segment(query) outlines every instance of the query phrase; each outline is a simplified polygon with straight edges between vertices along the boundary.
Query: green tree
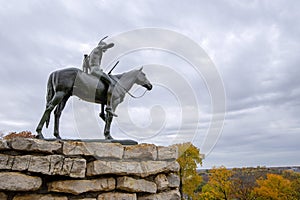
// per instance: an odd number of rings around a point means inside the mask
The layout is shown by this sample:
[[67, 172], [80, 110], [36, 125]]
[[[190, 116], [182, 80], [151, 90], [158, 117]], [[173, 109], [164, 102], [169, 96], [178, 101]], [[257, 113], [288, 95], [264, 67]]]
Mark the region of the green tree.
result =
[[196, 192], [195, 192], [198, 187], [201, 183], [202, 182], [202, 178], [197, 172], [197, 164], [201, 164], [202, 166], [202, 160], [200, 152], [200, 150], [191, 143], [185, 143], [181, 144], [177, 144], [178, 149], [179, 157], [177, 160], [181, 168], [180, 170], [181, 186], [181, 192], [182, 194], [187, 196], [188, 199], [196, 199], [198, 198]]
[[262, 179], [262, 178], [257, 180], [257, 184], [258, 186], [254, 188], [253, 193], [254, 196], [259, 200], [296, 200], [293, 190], [292, 186], [292, 182], [289, 180], [280, 175], [274, 174], [267, 174], [267, 178], [266, 179]]
[[231, 199], [232, 193], [232, 186], [233, 188], [232, 179], [233, 173], [232, 171], [227, 169], [223, 166], [219, 167], [221, 168], [215, 168], [215, 167], [209, 171], [209, 180], [206, 185], [202, 188], [202, 192], [200, 196], [200, 199], [211, 200], [227, 200]]

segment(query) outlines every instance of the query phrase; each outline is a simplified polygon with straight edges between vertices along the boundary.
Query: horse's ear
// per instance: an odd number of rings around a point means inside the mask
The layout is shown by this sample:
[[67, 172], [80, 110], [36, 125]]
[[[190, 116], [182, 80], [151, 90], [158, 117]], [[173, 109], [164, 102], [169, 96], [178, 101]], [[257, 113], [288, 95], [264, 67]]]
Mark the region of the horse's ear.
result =
[[138, 70], [141, 71], [143, 70], [143, 67], [142, 67]]

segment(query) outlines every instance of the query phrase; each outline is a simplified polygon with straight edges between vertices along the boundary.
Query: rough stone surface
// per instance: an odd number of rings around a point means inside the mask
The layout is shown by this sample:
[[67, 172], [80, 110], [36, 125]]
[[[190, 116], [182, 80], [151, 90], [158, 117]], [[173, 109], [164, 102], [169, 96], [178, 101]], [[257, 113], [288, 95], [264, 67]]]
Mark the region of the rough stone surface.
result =
[[21, 171], [27, 170], [29, 167], [30, 162], [31, 158], [31, 156], [30, 155], [26, 155], [24, 156], [16, 156], [13, 158], [11, 159], [13, 159], [13, 163], [11, 167], [12, 170]]
[[7, 200], [7, 195], [5, 193], [1, 192], [0, 193], [0, 200]]
[[94, 156], [98, 158], [122, 159], [123, 155], [123, 147], [121, 144], [115, 143], [110, 143], [90, 142], [69, 141], [63, 143], [63, 154], [66, 155], [77, 155]]
[[97, 200], [137, 200], [136, 194], [134, 193], [135, 194], [123, 193], [115, 193], [112, 192], [108, 193], [104, 193], [99, 195]]
[[77, 199], [76, 197], [76, 200], [97, 200], [97, 198], [81, 198]]
[[41, 178], [27, 175], [15, 172], [1, 172], [0, 175], [0, 190], [17, 191], [33, 191], [39, 189], [42, 184], [42, 182]]
[[178, 175], [174, 173], [170, 173], [167, 177], [169, 185], [167, 185], [171, 188], [179, 188], [180, 184], [180, 179], [179, 175]]
[[109, 191], [114, 190], [115, 188], [116, 183], [114, 178], [101, 178], [103, 179], [83, 180], [74, 180], [56, 181], [49, 184], [48, 189], [49, 191], [66, 193], [70, 193], [76, 195], [86, 192], [90, 192]]
[[169, 184], [168, 180], [165, 174], [160, 174], [156, 176], [155, 180], [156, 186], [157, 184], [157, 189], [160, 191], [167, 189]]
[[171, 146], [167, 147], [159, 146], [158, 148], [157, 146], [158, 154], [158, 160], [176, 160], [178, 157], [178, 148], [175, 146]]
[[156, 193], [157, 189], [156, 183], [142, 179], [135, 179], [130, 177], [124, 176], [125, 177], [121, 177], [117, 178], [117, 189], [118, 189], [130, 192], [139, 192], [152, 193]]
[[36, 156], [31, 155], [17, 156], [12, 156], [8, 155], [0, 154], [0, 169], [9, 169], [19, 171], [23, 171], [28, 170], [29, 172], [33, 172], [40, 173], [48, 175], [60, 175], [69, 176], [75, 178], [81, 178], [85, 177], [86, 160], [79, 158], [65, 158], [64, 156], [60, 155]]
[[180, 200], [181, 198], [180, 192], [177, 190], [173, 190], [169, 191], [156, 194], [146, 195], [138, 198], [138, 200]]
[[3, 150], [10, 149], [8, 145], [6, 140], [0, 140], [0, 150]]
[[45, 152], [43, 153], [53, 153], [58, 151], [61, 150], [62, 144], [58, 141], [48, 141], [36, 139], [28, 138], [12, 138], [14, 139], [8, 140], [8, 142], [12, 149], [22, 151]]
[[134, 175], [144, 177], [155, 174], [166, 172], [178, 172], [180, 167], [178, 163], [175, 161], [171, 162], [161, 161], [151, 161], [133, 162], [135, 161], [129, 162], [123, 162], [107, 161], [97, 160], [87, 164], [87, 176], [102, 175], [108, 174], [123, 175]]
[[68, 198], [64, 196], [57, 196], [49, 194], [44, 195], [42, 194], [29, 194], [27, 195], [17, 195], [12, 199], [15, 200], [68, 200]]
[[13, 162], [13, 156], [2, 154], [0, 154], [0, 169], [11, 169]]
[[124, 152], [124, 159], [133, 160], [156, 160], [157, 158], [157, 148], [155, 145], [151, 144], [140, 144], [138, 145], [130, 146], [126, 146]]

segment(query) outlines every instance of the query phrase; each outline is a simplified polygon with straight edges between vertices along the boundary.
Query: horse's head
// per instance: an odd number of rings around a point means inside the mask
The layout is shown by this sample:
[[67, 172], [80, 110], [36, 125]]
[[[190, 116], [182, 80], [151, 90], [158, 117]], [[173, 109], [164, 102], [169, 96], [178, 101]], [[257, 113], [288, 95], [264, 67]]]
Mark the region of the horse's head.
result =
[[138, 71], [136, 82], [136, 84], [140, 85], [144, 87], [149, 90], [151, 90], [153, 86], [152, 85], [148, 79], [146, 77], [145, 73], [142, 71], [143, 67], [141, 67]]

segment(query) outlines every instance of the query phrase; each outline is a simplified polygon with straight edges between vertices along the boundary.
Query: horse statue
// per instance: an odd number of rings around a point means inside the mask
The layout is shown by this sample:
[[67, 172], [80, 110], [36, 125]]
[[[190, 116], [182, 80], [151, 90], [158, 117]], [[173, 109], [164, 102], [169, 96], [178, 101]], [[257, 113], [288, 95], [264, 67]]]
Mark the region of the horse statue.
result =
[[[72, 96], [76, 96], [85, 101], [100, 104], [102, 105], [102, 110], [100, 116], [105, 122], [104, 135], [106, 140], [112, 140], [113, 138], [110, 133], [110, 128], [113, 117], [113, 115], [107, 112], [105, 116], [103, 109], [107, 101], [107, 90], [108, 86], [98, 78], [92, 75], [88, 74], [77, 68], [68, 68], [55, 71], [50, 74], [47, 85], [47, 95], [46, 99], [47, 101], [46, 108], [36, 129], [37, 134], [38, 132], [37, 138], [43, 139], [42, 129], [46, 122], [46, 128], [48, 128], [50, 119], [50, 113], [54, 110], [55, 119], [54, 124], [54, 135], [57, 139], [61, 139], [59, 132], [59, 119], [68, 99]], [[135, 83], [136, 84], [144, 87], [148, 90], [152, 90], [152, 85], [142, 70], [143, 68], [137, 70], [133, 70], [117, 75], [110, 75], [114, 81], [114, 85], [111, 103], [113, 112], [119, 104], [123, 101], [125, 96]]]

